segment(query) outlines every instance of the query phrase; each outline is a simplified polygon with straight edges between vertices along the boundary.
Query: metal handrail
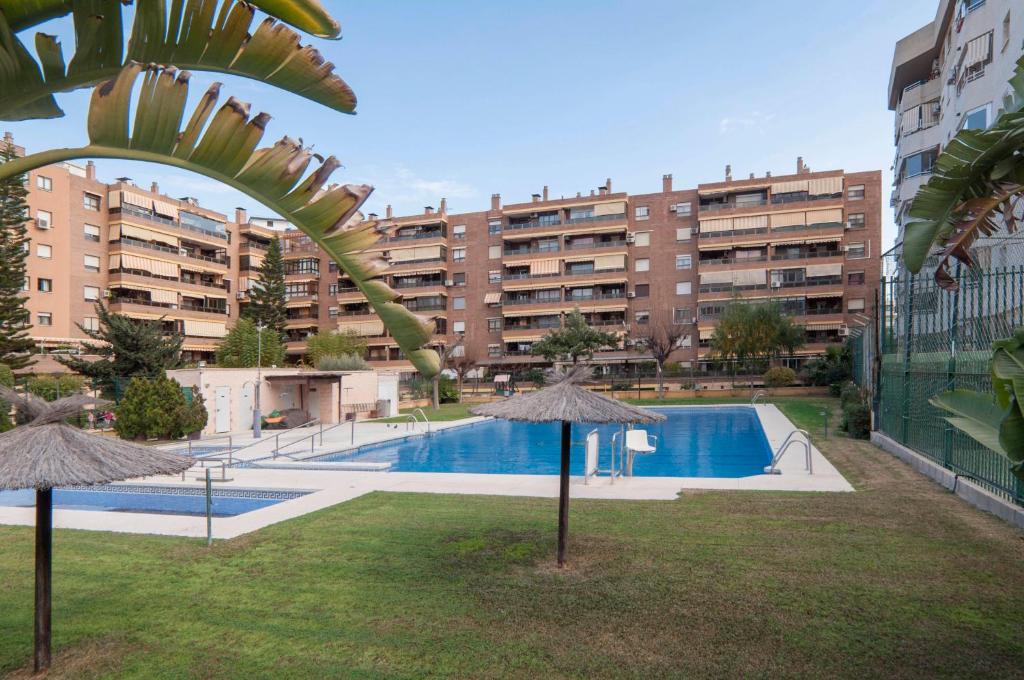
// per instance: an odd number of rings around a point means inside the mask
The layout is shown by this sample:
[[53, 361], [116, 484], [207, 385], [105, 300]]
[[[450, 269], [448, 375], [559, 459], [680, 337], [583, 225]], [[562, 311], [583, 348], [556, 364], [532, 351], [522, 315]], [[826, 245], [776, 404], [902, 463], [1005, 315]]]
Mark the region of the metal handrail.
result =
[[431, 429], [430, 422], [422, 408], [416, 408], [413, 413], [419, 413], [423, 418], [424, 423], [426, 424], [427, 430], [427, 435], [430, 436], [431, 434]]
[[768, 392], [762, 389], [758, 389], [753, 395], [750, 402], [751, 406], [754, 406], [759, 400], [769, 396]]
[[[780, 474], [777, 465], [784, 454], [792, 444], [798, 443], [803, 445], [805, 450], [805, 466], [809, 474], [813, 474], [813, 469], [811, 448], [809, 435], [806, 430], [799, 429], [795, 429], [786, 438], [773, 457], [771, 464], [764, 469], [765, 474]], [[804, 442], [793, 438], [797, 434], [804, 436]]]
[[[320, 422], [320, 419], [312, 419], [312, 420], [292, 428], [280, 431], [275, 434], [275, 449], [279, 447], [280, 435], [282, 434], [286, 434], [295, 430], [309, 426]], [[234, 450], [234, 454], [236, 454], [247, 449], [252, 448], [261, 444], [266, 443], [267, 440], [263, 439], [259, 439]]]
[[277, 445], [272, 454], [271, 460], [275, 459], [280, 455], [289, 458], [290, 456], [280, 453], [280, 449], [289, 447], [309, 439], [310, 441], [310, 453], [315, 453], [316, 437], [320, 436], [320, 445], [323, 446], [323, 434], [341, 426], [346, 421], [340, 421], [325, 429], [320, 421], [320, 430], [300, 439], [287, 443], [282, 447]]

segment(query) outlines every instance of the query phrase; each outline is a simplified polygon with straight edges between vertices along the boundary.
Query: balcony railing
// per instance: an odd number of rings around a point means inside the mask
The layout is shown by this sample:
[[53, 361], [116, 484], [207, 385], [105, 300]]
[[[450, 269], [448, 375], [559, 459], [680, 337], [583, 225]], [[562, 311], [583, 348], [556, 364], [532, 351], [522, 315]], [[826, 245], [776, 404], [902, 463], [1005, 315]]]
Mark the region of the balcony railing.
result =
[[785, 233], [799, 231], [803, 231], [843, 226], [843, 222], [829, 222], [804, 225], [794, 225], [783, 227], [778, 227], [770, 229], [766, 227], [736, 230], [705, 232], [700, 232], [698, 236], [702, 239], [724, 238], [727, 237], [753, 234], [780, 233]]
[[118, 212], [130, 215], [158, 223], [220, 239], [228, 240], [228, 233], [204, 229], [175, 220], [168, 217], [157, 215], [143, 209], [134, 207], [129, 204], [122, 203], [119, 209], [117, 208], [112, 209], [111, 212]]
[[625, 268], [611, 268], [607, 269], [598, 269], [586, 271], [581, 271], [575, 272], [567, 271], [562, 275], [567, 276], [585, 276], [621, 272], [626, 272]]
[[225, 282], [205, 282], [201, 280], [189, 280], [156, 275], [146, 271], [127, 268], [123, 266], [119, 268], [113, 268], [109, 270], [109, 274], [113, 276], [120, 274], [150, 278], [160, 281], [182, 283], [197, 286], [225, 290], [229, 289]]
[[534, 246], [514, 248], [506, 248], [502, 251], [504, 256], [513, 256], [530, 254], [545, 253], [559, 252], [561, 248], [556, 245], [555, 247], [546, 246], [542, 248], [538, 246]]
[[447, 236], [443, 230], [434, 230], [436, 231], [422, 232], [405, 235], [397, 235], [386, 237], [380, 240], [386, 242], [392, 242], [433, 238], [443, 238]]
[[701, 205], [698, 209], [702, 212], [716, 212], [726, 210], [743, 209], [743, 208], [763, 206], [768, 204], [768, 199], [760, 199], [756, 201], [745, 202], [740, 205], [734, 202], [720, 203], [713, 203], [705, 205]]
[[574, 243], [570, 241], [566, 243], [566, 250], [576, 250], [597, 248], [618, 247], [623, 247], [627, 245], [627, 242], [623, 239], [607, 241], [598, 241], [587, 243]]
[[504, 305], [542, 304], [553, 303], [556, 304], [562, 302], [562, 297], [560, 296], [549, 298], [509, 298], [502, 301], [503, 306]]
[[391, 262], [390, 260], [388, 266], [395, 267], [412, 264], [444, 263], [447, 263], [447, 258], [431, 257], [433, 258], [403, 260]]
[[226, 315], [228, 312], [226, 308], [210, 307], [186, 303], [179, 304], [159, 302], [155, 301], [128, 297], [118, 296], [110, 298], [110, 304], [130, 304], [162, 308], [170, 310], [195, 311]]
[[128, 237], [121, 236], [119, 240], [110, 242], [113, 244], [121, 244], [161, 252], [223, 265], [228, 265], [229, 261], [227, 257], [215, 257], [196, 254], [182, 248], [177, 248], [155, 244]]
[[569, 218], [564, 222], [568, 225], [572, 225], [590, 222], [609, 221], [622, 221], [626, 219], [626, 213], [621, 213], [620, 214], [602, 215], [596, 215], [573, 218]]
[[561, 218], [553, 220], [533, 220], [526, 222], [514, 223], [510, 223], [503, 228], [513, 230], [558, 226], [562, 224]]
[[447, 309], [446, 303], [427, 303], [418, 305], [409, 303], [404, 303], [404, 306], [410, 311], [416, 312], [421, 311], [443, 311]]
[[768, 261], [768, 256], [761, 256], [759, 257], [752, 257], [739, 259], [734, 257], [716, 258], [701, 259], [698, 263], [702, 266], [709, 265], [740, 264], [762, 262]]
[[392, 285], [392, 287], [397, 289], [406, 288], [432, 287], [439, 287], [443, 285], [443, 281], [439, 279], [437, 280], [421, 280], [406, 282], [395, 281]]
[[790, 260], [809, 259], [833, 257], [842, 257], [844, 252], [836, 251], [830, 251], [828, 252], [815, 252], [795, 254], [776, 254], [771, 257], [772, 261], [781, 261]]
[[567, 303], [592, 301], [599, 300], [626, 299], [625, 291], [614, 293], [597, 293], [585, 296], [577, 295], [568, 295], [565, 300]]

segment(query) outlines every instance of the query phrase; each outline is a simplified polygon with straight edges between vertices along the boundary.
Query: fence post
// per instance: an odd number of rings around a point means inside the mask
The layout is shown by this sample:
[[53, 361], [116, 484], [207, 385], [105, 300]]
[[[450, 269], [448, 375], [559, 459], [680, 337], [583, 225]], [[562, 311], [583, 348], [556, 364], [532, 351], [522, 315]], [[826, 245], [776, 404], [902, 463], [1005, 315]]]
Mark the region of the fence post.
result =
[[[951, 390], [956, 388], [957, 378], [957, 349], [959, 318], [960, 286], [958, 286], [951, 296], [952, 309], [948, 319], [949, 323], [948, 329], [949, 335], [949, 358], [947, 362], [946, 389]], [[952, 454], [954, 427], [944, 420], [944, 429], [943, 456], [942, 461], [943, 467], [948, 468]], [[955, 276], [957, 280], [961, 280], [961, 263], [957, 261]]]
[[906, 304], [907, 311], [905, 319], [906, 328], [903, 367], [903, 396], [901, 408], [902, 416], [902, 444], [908, 444], [909, 435], [910, 401], [909, 387], [910, 379], [910, 360], [914, 326], [913, 313], [914, 283], [916, 277], [910, 276], [907, 287]]

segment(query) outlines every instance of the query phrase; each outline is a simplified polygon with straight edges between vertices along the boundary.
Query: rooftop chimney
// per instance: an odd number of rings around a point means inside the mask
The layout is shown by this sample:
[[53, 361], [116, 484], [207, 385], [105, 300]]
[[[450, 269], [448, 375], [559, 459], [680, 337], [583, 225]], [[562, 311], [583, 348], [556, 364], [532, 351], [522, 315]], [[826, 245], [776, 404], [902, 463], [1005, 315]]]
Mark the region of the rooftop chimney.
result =
[[581, 192], [577, 192], [576, 194], [576, 198], [581, 198], [582, 196]]
[[543, 197], [543, 201], [545, 201], [545, 202], [549, 200], [549, 188], [546, 184], [545, 186], [544, 184], [542, 193]]
[[434, 210], [433, 206], [425, 206], [425, 215], [429, 215], [433, 214]]
[[662, 178], [662, 191], [667, 193], [673, 191], [673, 179], [672, 174], [664, 174]]
[[612, 182], [611, 178], [607, 178], [606, 181], [605, 186], [606, 192], [611, 193], [612, 191]]
[[385, 215], [386, 219], [391, 219], [393, 216], [392, 206], [389, 203], [387, 206], [386, 204]]
[[501, 210], [501, 197], [499, 193], [494, 193], [491, 197], [491, 210]]
[[725, 181], [732, 181], [732, 169], [730, 164], [727, 164], [725, 168]]
[[755, 173], [751, 172], [750, 174], [749, 172], [749, 179], [753, 180], [754, 178], [755, 180]]
[[159, 187], [157, 182], [153, 181], [151, 184], [150, 190], [152, 193], [159, 194]]
[[531, 194], [532, 203], [534, 203], [539, 202], [541, 198], [541, 194], [535, 193]]
[[87, 179], [92, 180], [96, 180], [96, 171], [94, 162], [90, 160], [86, 164], [86, 175]]
[[590, 191], [590, 196], [594, 196], [595, 194], [595, 192], [592, 188]]
[[766, 178], [770, 178], [772, 175], [771, 176], [771, 171], [766, 171]]
[[368, 217], [370, 221], [377, 221], [378, 215], [372, 212], [368, 214]]
[[248, 220], [247, 210], [241, 207], [235, 207], [235, 222], [239, 224], [246, 224]]
[[7, 144], [13, 144], [14, 138], [13, 139], [13, 134], [9, 131], [5, 131], [4, 134], [4, 142]]
[[440, 202], [439, 211], [442, 215], [446, 214], [447, 210], [447, 207], [446, 198], [442, 197], [441, 201]]

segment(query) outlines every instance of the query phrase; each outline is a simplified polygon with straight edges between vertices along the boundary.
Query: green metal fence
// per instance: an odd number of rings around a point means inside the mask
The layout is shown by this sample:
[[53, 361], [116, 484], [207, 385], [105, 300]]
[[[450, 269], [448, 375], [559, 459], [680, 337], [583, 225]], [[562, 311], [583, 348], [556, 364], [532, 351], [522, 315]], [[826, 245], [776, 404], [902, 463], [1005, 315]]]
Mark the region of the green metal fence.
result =
[[1010, 473], [1007, 459], [960, 433], [944, 420], [945, 413], [929, 405], [929, 398], [948, 389], [963, 388], [992, 393], [989, 366], [992, 341], [1008, 336], [1024, 323], [1024, 267], [1008, 267], [977, 272], [964, 269], [958, 272], [959, 291], [941, 291], [929, 275], [907, 276], [904, 271], [882, 279], [879, 314], [880, 369], [876, 381], [876, 426], [881, 432], [951, 470], [1017, 502], [1024, 503], [1024, 486]]

